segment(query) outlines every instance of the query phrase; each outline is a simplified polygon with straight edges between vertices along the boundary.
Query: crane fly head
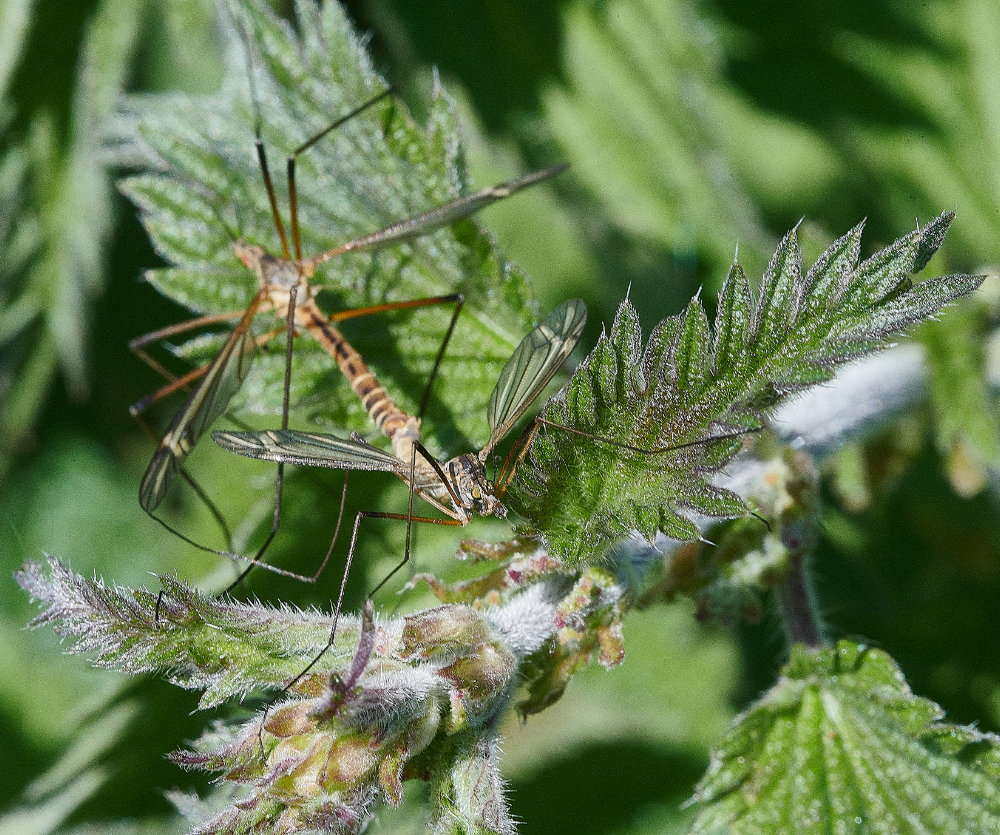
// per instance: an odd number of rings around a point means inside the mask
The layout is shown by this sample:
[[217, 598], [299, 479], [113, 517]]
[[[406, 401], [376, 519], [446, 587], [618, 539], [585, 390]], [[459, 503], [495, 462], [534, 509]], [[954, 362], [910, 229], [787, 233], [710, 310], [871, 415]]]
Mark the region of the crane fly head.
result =
[[460, 503], [467, 509], [471, 509], [478, 515], [506, 518], [507, 510], [495, 493], [493, 485], [486, 476], [482, 464], [476, 455], [467, 454], [456, 457], [448, 463], [447, 470]]

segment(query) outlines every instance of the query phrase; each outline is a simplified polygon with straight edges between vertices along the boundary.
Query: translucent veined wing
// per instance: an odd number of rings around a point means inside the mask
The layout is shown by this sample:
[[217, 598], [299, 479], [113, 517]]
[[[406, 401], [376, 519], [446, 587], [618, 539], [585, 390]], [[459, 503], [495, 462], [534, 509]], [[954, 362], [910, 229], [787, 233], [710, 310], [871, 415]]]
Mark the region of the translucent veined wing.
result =
[[212, 433], [213, 440], [222, 448], [234, 453], [260, 460], [332, 468], [390, 472], [406, 475], [410, 474], [410, 464], [402, 462], [392, 454], [372, 446], [360, 440], [346, 439], [330, 434], [309, 433], [290, 430], [266, 430], [253, 432], [216, 431]]
[[514, 180], [486, 188], [390, 226], [377, 232], [361, 237], [308, 259], [307, 263], [316, 266], [342, 254], [377, 249], [426, 235], [437, 229], [450, 225], [480, 210], [521, 190], [564, 171], [569, 166], [560, 164], [526, 174]]
[[253, 300], [238, 324], [172, 421], [145, 473], [140, 488], [140, 503], [144, 510], [153, 513], [182, 466], [185, 459], [209, 426], [224, 413], [249, 372], [256, 344], [250, 325], [263, 297], [259, 293]]
[[483, 461], [493, 447], [505, 434], [537, 397], [574, 348], [582, 333], [587, 317], [586, 307], [582, 300], [571, 299], [558, 307], [522, 340], [504, 367], [489, 400], [487, 415], [491, 433], [489, 441], [480, 454]]

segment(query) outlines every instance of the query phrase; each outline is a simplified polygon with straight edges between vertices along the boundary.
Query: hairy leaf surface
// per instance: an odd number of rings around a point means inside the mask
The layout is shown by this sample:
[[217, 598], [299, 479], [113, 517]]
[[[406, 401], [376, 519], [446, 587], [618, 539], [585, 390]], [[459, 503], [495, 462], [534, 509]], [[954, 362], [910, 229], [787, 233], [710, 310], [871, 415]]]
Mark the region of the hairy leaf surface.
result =
[[576, 433], [546, 425], [533, 442], [526, 464], [520, 468], [511, 504], [541, 531], [554, 554], [571, 559], [593, 560], [635, 530], [651, 541], [659, 533], [684, 540], [698, 537], [697, 516], [728, 518], [749, 512], [739, 496], [711, 484], [713, 477], [741, 447], [745, 433], [763, 426], [767, 411], [795, 392], [830, 379], [841, 364], [884, 347], [913, 324], [935, 315], [945, 304], [979, 287], [982, 277], [966, 275], [938, 277], [913, 285], [910, 276], [940, 244], [954, 215], [947, 212], [859, 264], [861, 223], [834, 244], [804, 273], [795, 229], [781, 241], [757, 292], [752, 292], [740, 264], [734, 263], [722, 288], [714, 326], [710, 325], [700, 299], [695, 296], [683, 314], [661, 321], [643, 348], [637, 315], [629, 302], [623, 302], [613, 324], [561, 394], [548, 404], [543, 417]]

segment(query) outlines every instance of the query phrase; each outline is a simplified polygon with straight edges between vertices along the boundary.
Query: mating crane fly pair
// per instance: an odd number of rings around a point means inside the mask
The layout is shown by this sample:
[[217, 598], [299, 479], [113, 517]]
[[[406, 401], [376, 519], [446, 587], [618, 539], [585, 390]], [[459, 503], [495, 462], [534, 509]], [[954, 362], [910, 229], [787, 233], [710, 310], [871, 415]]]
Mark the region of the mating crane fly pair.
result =
[[[325, 315], [314, 301], [320, 287], [310, 284], [318, 266], [342, 254], [376, 250], [427, 235], [564, 170], [565, 166], [553, 166], [460, 198], [308, 258], [302, 258], [295, 180], [295, 158], [342, 124], [391, 95], [391, 88], [347, 114], [292, 152], [287, 161], [292, 248], [279, 211], [263, 145], [258, 132], [256, 151], [283, 257], [273, 256], [261, 247], [238, 238], [233, 244], [234, 253], [258, 279], [258, 290], [245, 311], [205, 316], [134, 339], [131, 348], [156, 369], [160, 366], [145, 354], [144, 347], [163, 338], [239, 317], [239, 321], [212, 362], [178, 378], [131, 408], [136, 417], [155, 401], [187, 385], [195, 385], [162, 438], [142, 480], [139, 499], [144, 510], [165, 527], [199, 549], [239, 559], [300, 580], [315, 581], [326, 566], [326, 558], [311, 578], [265, 563], [262, 557], [279, 529], [284, 465], [279, 460], [272, 530], [253, 556], [240, 555], [196, 543], [155, 514], [174, 480], [183, 473], [184, 461], [207, 429], [222, 415], [246, 378], [255, 350], [284, 331], [287, 335], [281, 431], [287, 431], [293, 335], [305, 329], [333, 357], [377, 426], [392, 439], [395, 458], [359, 440], [338, 441], [340, 458], [347, 461], [343, 468], [390, 470], [405, 476], [406, 468], [415, 491], [451, 517], [442, 523], [466, 524], [472, 511], [497, 514], [503, 508], [485, 479], [481, 462], [539, 393], [577, 342], [585, 313], [578, 302], [570, 318], [580, 326], [550, 344], [542, 337], [545, 353], [517, 351], [514, 356], [530, 361], [520, 382], [514, 379], [513, 358], [506, 366], [490, 404], [491, 438], [480, 459], [463, 455], [441, 467], [419, 443], [419, 416], [411, 417], [398, 408], [333, 323], [379, 312], [453, 302], [456, 308], [431, 372], [420, 413], [427, 401], [431, 385], [462, 306], [461, 294], [390, 303]], [[251, 327], [257, 314], [270, 311], [286, 324], [256, 337]], [[310, 463], [334, 466], [320, 449]], [[195, 484], [217, 519], [222, 518]], [[502, 396], [500, 384], [508, 386], [508, 396]]]

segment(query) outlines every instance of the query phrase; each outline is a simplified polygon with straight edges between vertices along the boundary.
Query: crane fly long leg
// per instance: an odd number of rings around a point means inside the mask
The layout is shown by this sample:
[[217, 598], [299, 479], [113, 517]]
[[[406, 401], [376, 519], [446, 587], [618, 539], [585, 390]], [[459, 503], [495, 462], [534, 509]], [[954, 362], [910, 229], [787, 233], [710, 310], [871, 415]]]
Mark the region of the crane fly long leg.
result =
[[[427, 462], [417, 466], [415, 456], [409, 465], [395, 456], [370, 445], [359, 438], [345, 439], [325, 434], [270, 430], [258, 433], [216, 431], [212, 433], [213, 438], [223, 449], [260, 460], [328, 467], [338, 469], [390, 472], [398, 476], [410, 486], [410, 512], [406, 514], [360, 511], [355, 521], [341, 588], [342, 597], [353, 557], [361, 518], [385, 518], [441, 525], [464, 526], [470, 516], [442, 503], [430, 492], [429, 483], [443, 482], [457, 508], [460, 500], [440, 464], [418, 442], [413, 449], [413, 455], [420, 454]], [[412, 498], [415, 493], [449, 517], [444, 519], [412, 515]], [[393, 574], [409, 560], [408, 546], [406, 555]], [[390, 574], [378, 585], [377, 590], [389, 579]]]
[[[270, 706], [292, 688], [310, 672], [334, 644], [347, 583], [350, 573], [357, 542], [360, 523], [363, 518], [379, 518], [407, 521], [407, 533], [404, 559], [391, 571], [367, 594], [363, 617], [362, 633], [359, 639], [359, 649], [354, 658], [348, 680], [354, 683], [364, 670], [364, 664], [358, 664], [363, 652], [363, 647], [368, 646], [367, 654], [370, 655], [374, 632], [372, 597], [409, 561], [410, 541], [410, 529], [413, 522], [453, 526], [462, 526], [466, 522], [458, 518], [437, 518], [413, 516], [412, 511], [416, 464], [416, 448], [414, 448], [408, 474], [398, 473], [410, 486], [408, 511], [406, 515], [371, 511], [359, 511], [355, 518], [352, 534], [334, 610], [328, 642], [291, 681], [269, 702], [264, 711], [263, 728]], [[346, 476], [337, 527], [339, 531], [346, 494]], [[332, 542], [323, 565], [334, 547]], [[354, 442], [360, 446], [364, 442]]]
[[230, 321], [240, 317], [245, 313], [245, 308], [230, 312], [200, 316], [158, 329], [139, 337], [132, 339], [129, 343], [130, 350], [141, 356], [140, 349], [152, 343], [201, 327]]
[[[555, 422], [539, 416], [534, 419], [534, 423], [548, 426], [602, 443], [610, 445], [638, 454], [651, 456], [707, 444], [714, 441], [733, 440], [742, 438], [751, 433], [762, 431], [764, 426], [709, 436], [668, 446], [648, 449], [642, 448], [612, 439], [600, 436]], [[537, 432], [537, 426], [532, 433]]]
[[[212, 314], [198, 317], [153, 331], [130, 341], [129, 350], [156, 372], [176, 385], [164, 387], [153, 394], [143, 398], [129, 407], [133, 418], [146, 411], [152, 403], [189, 384], [207, 371], [207, 365], [186, 374], [179, 378], [151, 356], [144, 350], [146, 346], [178, 334], [185, 333], [198, 328], [232, 320], [242, 316], [245, 311], [241, 310], [218, 314]], [[177, 383], [178, 378], [184, 381]]]
[[762, 431], [764, 426], [700, 438], [668, 446], [649, 449], [639, 447], [555, 422], [540, 416], [536, 416], [517, 439], [505, 459], [496, 482], [497, 493], [502, 496], [506, 491], [514, 477], [517, 468], [526, 455], [532, 440], [542, 426], [550, 426], [556, 429], [628, 451], [640, 455], [655, 456], [703, 445], [716, 441], [737, 440], [751, 433]]
[[334, 644], [339, 617], [342, 608], [343, 600], [357, 542], [360, 523], [363, 518], [372, 519], [389, 519], [407, 522], [406, 542], [403, 559], [367, 594], [366, 611], [371, 604], [371, 598], [409, 561], [411, 528], [413, 522], [450, 526], [464, 526], [468, 520], [454, 517], [448, 518], [439, 518], [414, 516], [412, 512], [413, 495], [416, 491], [413, 487], [415, 480], [417, 448], [415, 448], [410, 462], [408, 474], [399, 473], [410, 485], [408, 513], [404, 514], [373, 511], [359, 511], [356, 515], [344, 570], [335, 605], [330, 634], [327, 643], [305, 668], [285, 689], [292, 686], [311, 670]]
[[[386, 90], [360, 105], [337, 120], [294, 150], [287, 160], [287, 174], [289, 185], [289, 205], [295, 257], [298, 261], [302, 259], [300, 234], [298, 221], [297, 204], [297, 192], [294, 186], [294, 179], [295, 159], [325, 137], [331, 132], [379, 102], [388, 97], [395, 94], [396, 90], [395, 86], [389, 86]], [[277, 209], [276, 202], [272, 198], [272, 208], [281, 234], [283, 249], [287, 258], [288, 250]], [[262, 155], [263, 145], [258, 141], [258, 146]], [[269, 183], [269, 192], [274, 195]]]

